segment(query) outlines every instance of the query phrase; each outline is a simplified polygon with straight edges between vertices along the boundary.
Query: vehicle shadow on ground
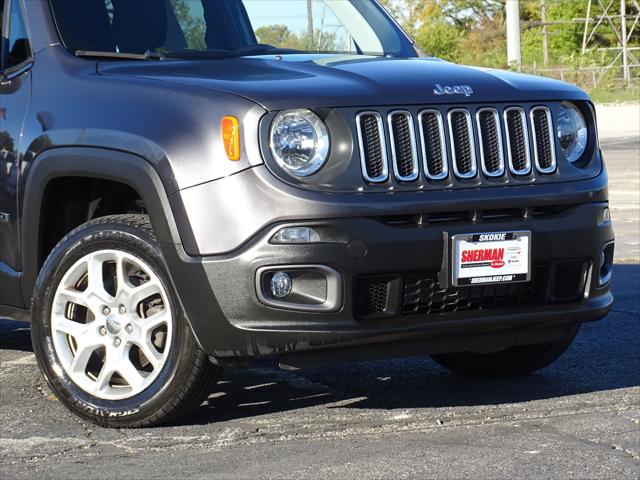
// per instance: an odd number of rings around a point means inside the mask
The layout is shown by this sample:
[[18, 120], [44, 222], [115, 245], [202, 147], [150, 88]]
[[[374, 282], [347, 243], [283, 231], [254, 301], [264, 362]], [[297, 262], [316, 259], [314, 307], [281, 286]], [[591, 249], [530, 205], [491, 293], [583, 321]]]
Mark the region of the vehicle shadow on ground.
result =
[[[276, 360], [260, 360], [247, 369], [228, 370], [200, 411], [186, 423], [205, 424], [260, 415], [281, 413], [306, 407], [323, 406], [327, 408], [380, 409], [428, 408], [504, 404], [546, 399], [571, 395], [640, 386], [640, 301], [637, 295], [637, 287], [640, 283], [640, 265], [617, 265], [614, 280], [616, 302], [613, 312], [603, 321], [584, 325], [570, 349], [556, 362], [538, 373], [521, 378], [489, 379], [464, 378], [449, 373], [427, 358], [418, 358], [359, 363], [310, 369], [296, 372], [279, 371]], [[0, 319], [0, 349], [31, 351], [29, 325]]]

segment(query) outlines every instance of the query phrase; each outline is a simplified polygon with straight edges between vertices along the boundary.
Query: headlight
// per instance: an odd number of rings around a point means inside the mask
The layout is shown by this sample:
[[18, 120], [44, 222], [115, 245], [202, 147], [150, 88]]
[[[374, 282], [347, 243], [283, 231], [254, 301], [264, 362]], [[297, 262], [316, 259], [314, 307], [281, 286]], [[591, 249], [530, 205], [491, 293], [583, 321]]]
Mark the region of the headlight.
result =
[[325, 163], [328, 157], [330, 141], [327, 130], [323, 122], [315, 113], [305, 109], [283, 111], [278, 114], [272, 124], [270, 135], [270, 146], [272, 154], [281, 168], [294, 176], [303, 177], [312, 175], [319, 171]]
[[564, 103], [560, 108], [558, 115], [557, 128], [557, 134], [561, 148], [567, 160], [573, 163], [580, 159], [584, 153], [587, 146], [588, 134], [587, 126], [583, 116], [577, 108], [572, 104], [568, 103]]

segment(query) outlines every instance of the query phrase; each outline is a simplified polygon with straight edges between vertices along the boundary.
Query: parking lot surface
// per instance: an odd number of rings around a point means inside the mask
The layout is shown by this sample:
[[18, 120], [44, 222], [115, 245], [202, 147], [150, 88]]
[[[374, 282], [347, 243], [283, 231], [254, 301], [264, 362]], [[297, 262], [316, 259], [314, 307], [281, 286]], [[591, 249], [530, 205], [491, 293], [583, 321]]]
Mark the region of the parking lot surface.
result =
[[450, 374], [426, 358], [353, 364], [282, 373], [273, 361], [262, 361], [245, 370], [228, 371], [206, 404], [189, 421], [177, 426], [137, 430], [107, 430], [79, 421], [54, 398], [40, 376], [30, 347], [28, 325], [0, 319], [0, 478], [214, 478], [426, 478], [638, 478], [640, 474], [640, 286], [639, 245], [639, 145], [636, 136], [603, 143], [611, 180], [612, 209], [618, 238], [616, 256], [623, 263], [614, 268], [615, 309], [603, 322], [584, 325], [570, 350], [554, 364], [536, 374], [518, 379], [470, 380]]

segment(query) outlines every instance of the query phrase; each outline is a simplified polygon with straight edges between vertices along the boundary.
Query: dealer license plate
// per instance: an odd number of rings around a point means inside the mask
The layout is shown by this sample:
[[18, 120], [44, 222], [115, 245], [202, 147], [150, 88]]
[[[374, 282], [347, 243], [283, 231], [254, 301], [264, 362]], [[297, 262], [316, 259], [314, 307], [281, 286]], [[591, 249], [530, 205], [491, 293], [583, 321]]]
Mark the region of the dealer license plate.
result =
[[531, 277], [531, 232], [524, 231], [506, 232], [484, 233], [453, 235], [452, 240], [452, 284], [457, 287], [462, 286], [496, 284], [523, 282], [529, 281]]

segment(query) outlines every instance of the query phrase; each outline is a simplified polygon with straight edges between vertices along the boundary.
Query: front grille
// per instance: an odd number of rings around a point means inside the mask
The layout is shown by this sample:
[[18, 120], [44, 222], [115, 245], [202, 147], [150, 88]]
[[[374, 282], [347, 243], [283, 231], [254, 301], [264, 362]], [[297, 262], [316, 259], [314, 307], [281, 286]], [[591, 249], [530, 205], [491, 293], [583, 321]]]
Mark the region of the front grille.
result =
[[504, 156], [503, 152], [501, 131], [498, 112], [494, 109], [488, 108], [478, 110], [477, 114], [478, 134], [480, 145], [481, 163], [484, 174], [491, 177], [495, 177], [503, 175], [504, 171]]
[[517, 175], [524, 175], [529, 173], [531, 167], [526, 117], [523, 109], [516, 107], [505, 109], [505, 119], [507, 135], [507, 145], [509, 160], [509, 165], [512, 172]]
[[536, 107], [531, 110], [531, 117], [534, 151], [534, 156], [537, 170], [542, 173], [553, 173], [556, 168], [556, 161], [554, 139], [551, 114], [550, 110], [545, 107]]
[[586, 258], [537, 264], [533, 266], [531, 281], [511, 284], [485, 285], [446, 288], [439, 284], [437, 273], [413, 273], [402, 275], [371, 276], [356, 278], [354, 285], [354, 314], [357, 320], [368, 320], [417, 315], [448, 314], [457, 312], [508, 309], [512, 309], [556, 303], [566, 303], [578, 301], [582, 298], [586, 283], [590, 264]]
[[392, 112], [388, 117], [392, 154], [392, 158], [395, 176], [400, 181], [408, 182], [416, 180], [419, 174], [418, 161], [415, 140], [415, 134], [413, 124], [413, 118], [409, 112]]
[[363, 176], [368, 183], [384, 183], [389, 181], [391, 169], [396, 181], [406, 183], [418, 181], [421, 173], [428, 181], [439, 182], [448, 179], [451, 171], [459, 179], [471, 179], [477, 177], [479, 170], [485, 178], [502, 178], [507, 170], [514, 176], [531, 175], [535, 163], [535, 173], [542, 175], [554, 174], [556, 170], [555, 138], [551, 110], [545, 106], [536, 106], [526, 109], [519, 106], [508, 106], [501, 108], [482, 106], [476, 109], [454, 108], [447, 111], [433, 108], [420, 110], [414, 113], [408, 110], [393, 110], [388, 112], [367, 111], [356, 114], [356, 124]]
[[386, 147], [383, 124], [381, 117], [377, 112], [366, 112], [358, 115], [357, 120], [357, 124], [363, 172], [366, 180], [373, 183], [382, 182], [386, 181], [388, 177], [388, 171]]
[[476, 168], [475, 148], [473, 131], [470, 114], [467, 110], [461, 109], [457, 109], [449, 112], [448, 118], [449, 122], [450, 136], [452, 152], [452, 160], [455, 173], [460, 178], [473, 178], [476, 174]]
[[442, 116], [438, 110], [425, 110], [419, 114], [420, 135], [425, 174], [430, 180], [442, 180], [448, 176], [448, 168], [444, 130], [444, 126]]

